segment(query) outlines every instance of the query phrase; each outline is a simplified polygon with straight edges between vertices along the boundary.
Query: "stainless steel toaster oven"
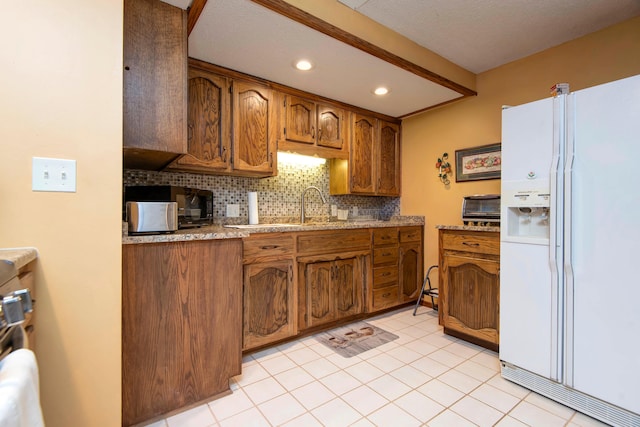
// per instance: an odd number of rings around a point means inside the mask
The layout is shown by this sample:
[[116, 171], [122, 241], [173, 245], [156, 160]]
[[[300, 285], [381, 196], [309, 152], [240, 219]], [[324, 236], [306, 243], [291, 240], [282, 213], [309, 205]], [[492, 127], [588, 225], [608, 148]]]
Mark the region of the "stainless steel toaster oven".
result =
[[466, 196], [463, 198], [462, 211], [462, 220], [465, 225], [498, 225], [500, 222], [500, 194], [486, 194], [484, 195], [476, 195]]

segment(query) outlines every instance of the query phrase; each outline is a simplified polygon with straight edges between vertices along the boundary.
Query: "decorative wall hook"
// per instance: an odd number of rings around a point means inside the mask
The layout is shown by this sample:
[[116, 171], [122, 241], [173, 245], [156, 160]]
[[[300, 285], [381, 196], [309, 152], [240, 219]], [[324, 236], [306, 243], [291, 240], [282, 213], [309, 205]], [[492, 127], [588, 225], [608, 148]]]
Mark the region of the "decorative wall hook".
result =
[[441, 157], [437, 159], [436, 166], [439, 170], [439, 174], [438, 176], [443, 184], [446, 185], [450, 184], [450, 181], [447, 175], [451, 173], [451, 167], [449, 162], [447, 161], [448, 157], [448, 153], [445, 152]]

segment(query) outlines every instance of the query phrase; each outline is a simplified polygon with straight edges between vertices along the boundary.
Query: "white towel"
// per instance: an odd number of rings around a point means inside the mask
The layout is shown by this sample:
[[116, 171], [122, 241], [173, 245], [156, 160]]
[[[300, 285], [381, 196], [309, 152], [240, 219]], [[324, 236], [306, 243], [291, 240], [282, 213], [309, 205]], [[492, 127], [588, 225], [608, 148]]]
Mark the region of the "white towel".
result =
[[39, 390], [38, 367], [34, 353], [27, 349], [20, 349], [12, 352], [0, 361], [0, 427], [40, 427], [44, 426], [39, 397]]

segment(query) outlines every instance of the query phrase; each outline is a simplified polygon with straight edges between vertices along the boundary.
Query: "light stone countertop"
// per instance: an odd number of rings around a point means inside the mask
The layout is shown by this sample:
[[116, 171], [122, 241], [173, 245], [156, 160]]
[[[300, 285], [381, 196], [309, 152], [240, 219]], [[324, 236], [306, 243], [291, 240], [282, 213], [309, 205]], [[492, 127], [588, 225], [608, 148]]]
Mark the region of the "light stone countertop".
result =
[[500, 232], [500, 226], [481, 226], [459, 225], [437, 225], [435, 229], [454, 230], [469, 231], [492, 232]]
[[283, 227], [266, 224], [246, 229], [229, 228], [218, 225], [209, 226], [193, 229], [178, 230], [174, 233], [165, 234], [131, 235], [126, 235], [126, 227], [123, 227], [123, 233], [122, 244], [131, 244], [186, 241], [201, 240], [230, 239], [247, 237], [252, 233], [290, 232], [370, 228], [394, 227], [418, 225], [424, 225], [425, 221], [423, 216], [398, 216], [386, 221], [373, 220], [369, 221], [344, 221], [308, 223], [302, 224], [293, 224]]
[[16, 268], [19, 269], [25, 266], [38, 257], [38, 253], [36, 248], [30, 247], [26, 247], [24, 248], [0, 248], [0, 260], [4, 260], [9, 261], [15, 264]]

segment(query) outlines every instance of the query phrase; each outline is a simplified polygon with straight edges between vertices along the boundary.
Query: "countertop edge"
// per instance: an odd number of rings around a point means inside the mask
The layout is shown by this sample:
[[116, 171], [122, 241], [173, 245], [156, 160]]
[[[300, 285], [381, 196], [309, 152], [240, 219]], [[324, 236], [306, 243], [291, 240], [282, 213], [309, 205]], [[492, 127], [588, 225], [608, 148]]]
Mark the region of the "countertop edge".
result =
[[492, 226], [480, 226], [458, 225], [436, 225], [435, 228], [441, 230], [453, 230], [468, 231], [491, 232], [500, 232], [500, 227]]
[[203, 227], [195, 230], [180, 230], [174, 233], [169, 234], [137, 235], [123, 235], [122, 240], [122, 244], [158, 243], [169, 242], [245, 238], [252, 234], [261, 233], [299, 232], [310, 231], [334, 230], [409, 226], [425, 226], [425, 220], [423, 216], [403, 216], [399, 217], [395, 217], [388, 221], [380, 221], [330, 222], [313, 224], [313, 223], [302, 225], [283, 228], [279, 227], [270, 227], [268, 223], [261, 227], [250, 229], [240, 229], [226, 228], [219, 225]]
[[14, 264], [17, 269], [21, 269], [22, 268], [34, 260], [38, 258], [38, 252], [36, 248], [32, 247], [25, 247], [21, 248], [0, 248], [0, 260], [8, 261]]

